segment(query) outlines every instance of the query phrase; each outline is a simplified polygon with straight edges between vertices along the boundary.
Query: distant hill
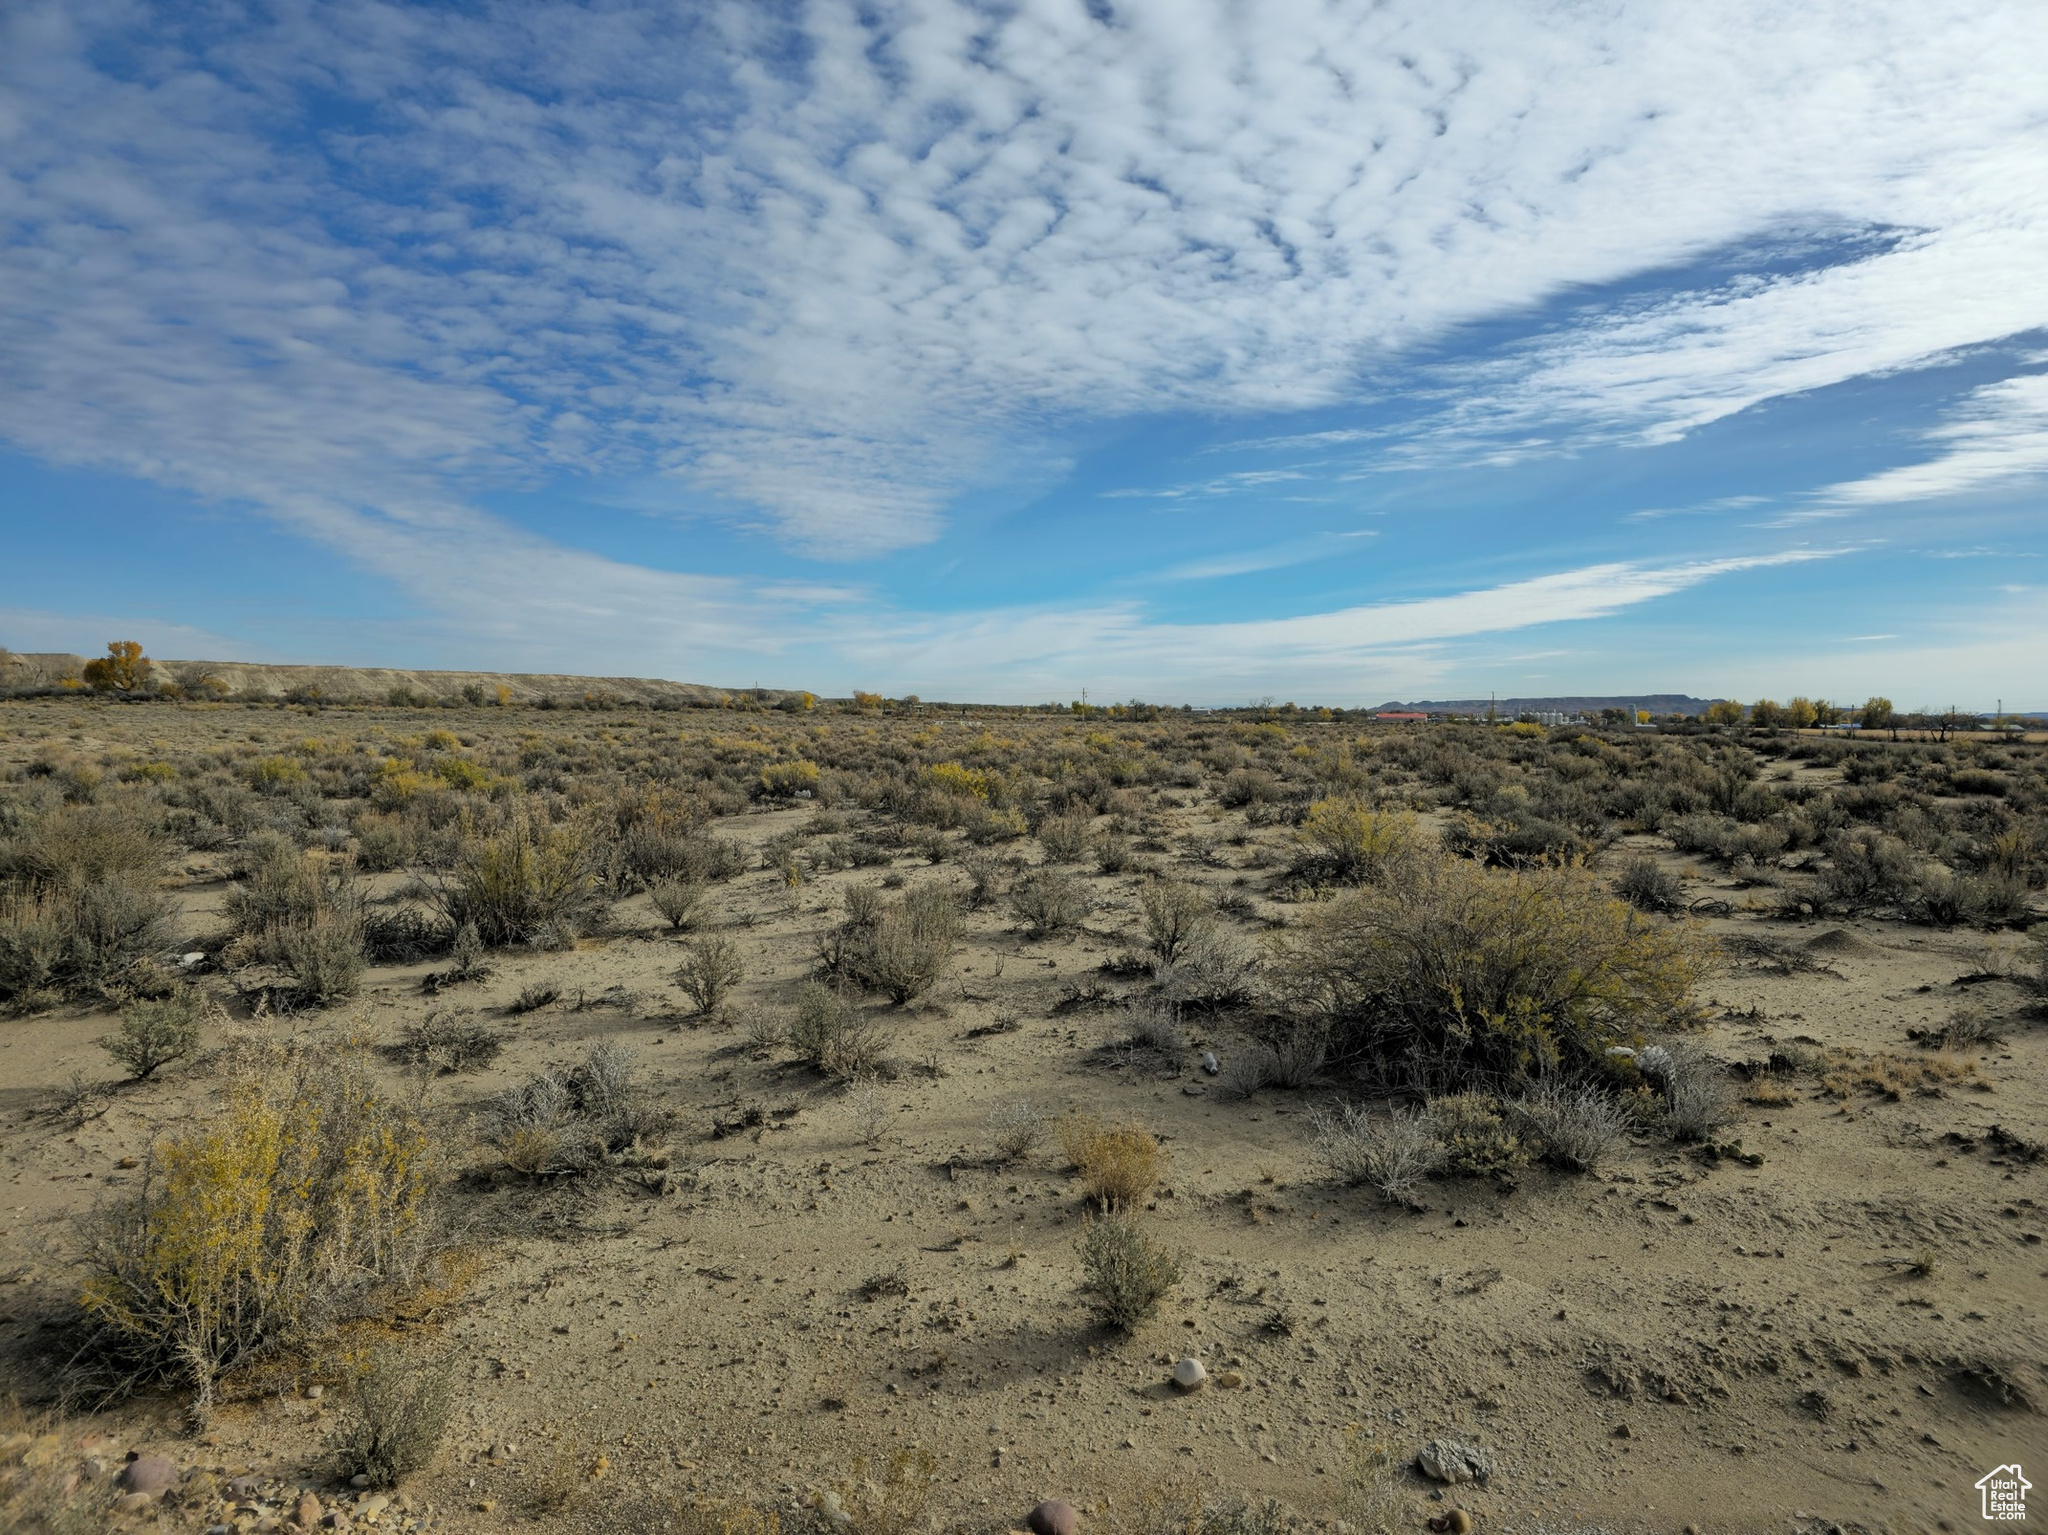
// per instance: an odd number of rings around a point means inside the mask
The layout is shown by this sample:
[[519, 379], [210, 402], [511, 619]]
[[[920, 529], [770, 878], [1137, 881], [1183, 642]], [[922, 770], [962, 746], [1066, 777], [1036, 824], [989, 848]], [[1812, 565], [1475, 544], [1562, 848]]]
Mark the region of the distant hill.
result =
[[[580, 702], [587, 694], [619, 701], [680, 707], [715, 706], [726, 698], [747, 698], [772, 706], [795, 694], [795, 690], [721, 687], [656, 679], [516, 673], [439, 671], [335, 666], [276, 665], [207, 660], [152, 660], [152, 673], [158, 685], [176, 683], [191, 693], [211, 692], [230, 697], [280, 699], [293, 696], [334, 703], [385, 702], [397, 691], [427, 702], [460, 698], [465, 687], [478, 687], [494, 702], [502, 686], [507, 703], [532, 704], [549, 697], [560, 703]], [[71, 654], [0, 652], [0, 688], [37, 688], [79, 676], [87, 658]]]
[[1653, 694], [1645, 695], [1529, 697], [1435, 701], [1391, 702], [1379, 706], [1380, 711], [1403, 711], [1484, 715], [1490, 705], [1500, 715], [1543, 712], [1594, 713], [1605, 708], [1646, 710], [1655, 715], [1680, 714], [1690, 716], [1703, 714], [1713, 700], [1683, 695]]

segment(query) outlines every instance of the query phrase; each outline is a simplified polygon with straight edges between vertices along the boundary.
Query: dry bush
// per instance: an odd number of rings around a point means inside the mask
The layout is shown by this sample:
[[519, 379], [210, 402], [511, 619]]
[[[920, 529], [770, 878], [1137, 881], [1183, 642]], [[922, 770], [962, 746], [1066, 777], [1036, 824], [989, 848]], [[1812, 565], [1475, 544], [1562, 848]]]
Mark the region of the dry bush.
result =
[[1674, 1139], [1684, 1142], [1706, 1141], [1734, 1117], [1733, 1101], [1724, 1066], [1688, 1041], [1673, 1041], [1649, 1045], [1637, 1053], [1634, 1065], [1660, 1096], [1664, 1128]]
[[862, 984], [882, 991], [899, 1004], [916, 999], [943, 977], [957, 946], [960, 916], [950, 893], [934, 885], [907, 892], [900, 901], [883, 905], [864, 918], [849, 922], [843, 932], [840, 962], [843, 971]]
[[706, 885], [700, 881], [682, 877], [660, 877], [651, 882], [648, 887], [651, 902], [659, 915], [676, 931], [686, 931], [695, 922], [707, 891]]
[[957, 861], [957, 866], [967, 878], [968, 884], [964, 896], [965, 903], [970, 910], [980, 911], [994, 899], [1005, 867], [1004, 860], [994, 855], [982, 852], [970, 852]]
[[882, 1070], [888, 1037], [854, 1000], [837, 989], [813, 980], [799, 987], [796, 1010], [783, 1036], [796, 1055], [829, 1078], [846, 1081], [878, 1073]]
[[1180, 1261], [1172, 1251], [1149, 1238], [1136, 1214], [1114, 1209], [1086, 1221], [1080, 1246], [1083, 1269], [1100, 1321], [1113, 1330], [1129, 1333], [1154, 1314], [1163, 1300], [1175, 1289], [1181, 1277]]
[[1084, 815], [1061, 815], [1048, 818], [1041, 823], [1037, 833], [1037, 838], [1049, 863], [1069, 863], [1080, 861], [1088, 851], [1090, 835], [1090, 818]]
[[1234, 936], [1214, 928], [1199, 934], [1176, 960], [1155, 966], [1154, 975], [1162, 997], [1183, 1008], [1214, 1009], [1245, 1003], [1254, 997], [1255, 963], [1252, 953]]
[[1864, 1058], [1849, 1050], [1831, 1051], [1821, 1065], [1821, 1090], [1838, 1099], [1845, 1099], [1859, 1091], [1875, 1093], [1893, 1101], [1902, 1100], [1909, 1092], [1934, 1093], [1947, 1085], [1979, 1078], [1978, 1064], [1943, 1051], [1905, 1059], [1884, 1051]]
[[425, 1255], [430, 1164], [427, 1136], [414, 1117], [380, 1091], [364, 1050], [253, 1045], [236, 1064], [215, 1111], [202, 1123], [163, 1138], [147, 1158], [139, 1189], [101, 1206], [84, 1225], [82, 1309], [90, 1334], [78, 1357], [82, 1385], [110, 1391], [155, 1385], [178, 1386], [193, 1393], [195, 1415], [206, 1417], [220, 1376], [317, 1332], [378, 1291], [409, 1282]]
[[1511, 1106], [1513, 1121], [1540, 1149], [1546, 1160], [1571, 1171], [1594, 1172], [1625, 1139], [1628, 1121], [1624, 1108], [1610, 1094], [1590, 1084], [1572, 1085], [1549, 1079], [1516, 1099]]
[[708, 935], [689, 944], [674, 976], [675, 983], [693, 1003], [699, 1013], [708, 1014], [716, 1011], [730, 992], [745, 978], [745, 967], [737, 944], [723, 935]]
[[1415, 820], [1406, 814], [1378, 812], [1351, 799], [1322, 799], [1311, 805], [1296, 835], [1302, 851], [1294, 864], [1295, 875], [1312, 883], [1361, 884], [1382, 880], [1422, 845]]
[[1184, 1046], [1179, 1007], [1169, 1001], [1155, 998], [1135, 1004], [1121, 1044], [1124, 1050], [1148, 1052], [1168, 1057], [1177, 1056]]
[[265, 934], [260, 953], [290, 977], [290, 1000], [297, 1004], [321, 1005], [356, 994], [367, 962], [362, 919], [358, 913], [329, 909], [307, 921], [282, 925]]
[[1503, 1115], [1499, 1101], [1483, 1093], [1461, 1093], [1432, 1098], [1426, 1106], [1431, 1129], [1443, 1156], [1443, 1170], [1458, 1176], [1508, 1178], [1534, 1160], [1535, 1148]]
[[1165, 1155], [1155, 1135], [1135, 1123], [1107, 1127], [1089, 1115], [1069, 1114], [1058, 1122], [1057, 1133], [1062, 1150], [1082, 1178], [1086, 1194], [1105, 1209], [1122, 1209], [1144, 1198], [1158, 1182], [1164, 1170]]
[[859, 1076], [848, 1083], [845, 1099], [850, 1117], [862, 1144], [871, 1148], [880, 1144], [891, 1112], [887, 1090], [883, 1083], [873, 1076]]
[[63, 805], [37, 818], [0, 844], [0, 876], [71, 891], [106, 882], [138, 881], [156, 873], [167, 850], [153, 823], [152, 808], [141, 803]]
[[1638, 910], [1653, 912], [1669, 912], [1679, 908], [1683, 901], [1682, 885], [1678, 877], [1661, 868], [1654, 858], [1644, 856], [1631, 859], [1614, 880], [1615, 893]]
[[590, 829], [582, 823], [550, 824], [539, 810], [520, 802], [491, 830], [467, 815], [459, 825], [449, 870], [435, 877], [430, 894], [453, 929], [472, 923], [486, 946], [494, 948], [523, 944], [562, 947], [602, 909], [604, 899], [597, 880], [597, 852]]
[[1360, 1104], [1343, 1104], [1332, 1110], [1317, 1109], [1313, 1119], [1317, 1157], [1344, 1182], [1370, 1186], [1387, 1202], [1416, 1208], [1419, 1182], [1438, 1168], [1442, 1156], [1427, 1112], [1419, 1107], [1395, 1107], [1377, 1116]]
[[990, 1113], [986, 1122], [992, 1148], [992, 1160], [1003, 1166], [1018, 1161], [1027, 1155], [1044, 1139], [1047, 1123], [1040, 1105], [1028, 1098], [1020, 1098], [1001, 1105]]
[[582, 1062], [566, 1071], [545, 1070], [501, 1094], [493, 1103], [494, 1124], [491, 1139], [507, 1168], [531, 1178], [589, 1173], [606, 1165], [662, 1166], [659, 1149], [671, 1127], [671, 1115], [645, 1093], [636, 1079], [637, 1058], [630, 1048], [602, 1041], [590, 1048]]
[[136, 1001], [124, 1008], [115, 1034], [102, 1037], [97, 1043], [136, 1080], [146, 1079], [163, 1066], [187, 1057], [198, 1047], [201, 1023], [207, 1012], [206, 996], [195, 987], [179, 986], [160, 999]]
[[407, 1063], [439, 1072], [454, 1073], [479, 1069], [494, 1061], [503, 1048], [504, 1038], [465, 1012], [433, 1010], [424, 1019], [403, 1025], [397, 1042], [387, 1048], [387, 1054]]
[[147, 962], [171, 942], [172, 903], [169, 898], [122, 876], [77, 887], [18, 887], [0, 890], [0, 1002], [22, 1011], [48, 1006], [65, 997], [117, 996], [146, 980]]
[[1412, 857], [1400, 888], [1368, 887], [1310, 908], [1296, 926], [1275, 937], [1269, 971], [1275, 992], [1296, 1015], [1324, 1023], [1336, 1050], [1360, 1056], [1384, 1078], [1432, 1087], [1507, 1086], [1554, 1071], [1601, 1070], [1608, 1047], [1637, 1037], [1644, 1024], [1684, 1015], [1708, 950], [1687, 925], [1647, 927], [1629, 907], [1603, 893], [1583, 869], [1572, 867], [1496, 871], [1444, 854]]
[[347, 1405], [325, 1443], [330, 1470], [338, 1483], [361, 1477], [364, 1485], [387, 1489], [430, 1463], [446, 1431], [453, 1407], [455, 1376], [453, 1359], [423, 1361], [405, 1358], [391, 1349], [378, 1349], [352, 1377]]
[[1212, 934], [1216, 920], [1214, 903], [1199, 887], [1177, 880], [1156, 879], [1147, 881], [1138, 891], [1139, 906], [1148, 944], [1159, 964], [1171, 964], [1183, 958], [1198, 942]]
[[1030, 871], [1017, 881], [1011, 893], [1012, 908], [1033, 936], [1050, 936], [1079, 926], [1087, 917], [1091, 904], [1085, 886], [1073, 876], [1061, 870], [1041, 867]]

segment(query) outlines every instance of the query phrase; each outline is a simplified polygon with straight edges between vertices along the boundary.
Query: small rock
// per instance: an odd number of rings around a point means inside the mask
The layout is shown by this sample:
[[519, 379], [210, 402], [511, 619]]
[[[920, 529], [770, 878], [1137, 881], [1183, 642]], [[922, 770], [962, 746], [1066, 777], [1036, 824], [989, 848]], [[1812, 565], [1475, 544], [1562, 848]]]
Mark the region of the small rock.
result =
[[245, 1500], [255, 1498], [260, 1490], [258, 1483], [252, 1478], [245, 1476], [237, 1476], [229, 1479], [226, 1485], [227, 1494], [236, 1500]]
[[1457, 1441], [1438, 1439], [1426, 1443], [1416, 1458], [1418, 1469], [1432, 1480], [1451, 1485], [1473, 1482], [1485, 1487], [1489, 1482], [1493, 1469], [1490, 1456], [1479, 1448]]
[[1026, 1524], [1033, 1535], [1078, 1535], [1080, 1515], [1071, 1504], [1061, 1500], [1045, 1500], [1036, 1505], [1027, 1516]]
[[303, 1394], [307, 1400], [320, 1400], [324, 1395], [324, 1385], [315, 1383], [305, 1387]]
[[355, 1489], [367, 1489], [370, 1484], [370, 1477], [365, 1473], [358, 1473], [350, 1478], [349, 1485]]
[[118, 1485], [129, 1493], [155, 1497], [175, 1486], [179, 1478], [178, 1467], [169, 1457], [156, 1454], [136, 1454], [127, 1462], [118, 1479]]
[[1453, 1507], [1444, 1513], [1425, 1521], [1429, 1530], [1440, 1532], [1448, 1532], [1452, 1535], [1469, 1535], [1474, 1527], [1473, 1518], [1465, 1509]]
[[324, 1511], [318, 1497], [310, 1491], [303, 1493], [297, 1502], [291, 1515], [291, 1522], [304, 1530], [311, 1530], [319, 1525]]
[[1611, 1432], [1611, 1436], [1618, 1439], [1629, 1439], [1633, 1438], [1631, 1426], [1627, 1422], [1617, 1423]]
[[138, 1492], [125, 1494], [115, 1499], [111, 1506], [112, 1511], [122, 1514], [133, 1514], [145, 1511], [152, 1507], [155, 1500], [151, 1495]]
[[827, 1489], [818, 1494], [816, 1504], [818, 1511], [828, 1525], [835, 1530], [849, 1530], [853, 1524], [852, 1516], [846, 1511], [839, 1493], [831, 1489]]
[[1242, 1386], [1244, 1378], [1240, 1372], [1233, 1370], [1226, 1370], [1219, 1373], [1215, 1378], [1215, 1383], [1219, 1389], [1233, 1390]]
[[203, 951], [192, 951], [181, 955], [178, 962], [182, 968], [190, 969], [205, 963], [207, 956]]
[[1200, 1059], [1203, 1071], [1212, 1076], [1220, 1074], [1220, 1065], [1216, 1056], [1212, 1051], [1205, 1051]]
[[364, 1516], [373, 1517], [383, 1512], [391, 1504], [388, 1495], [378, 1493], [360, 1501], [357, 1507], [357, 1514]]
[[1199, 1359], [1189, 1356], [1180, 1359], [1174, 1366], [1172, 1377], [1175, 1386], [1184, 1392], [1195, 1392], [1203, 1388], [1208, 1380], [1208, 1372]]

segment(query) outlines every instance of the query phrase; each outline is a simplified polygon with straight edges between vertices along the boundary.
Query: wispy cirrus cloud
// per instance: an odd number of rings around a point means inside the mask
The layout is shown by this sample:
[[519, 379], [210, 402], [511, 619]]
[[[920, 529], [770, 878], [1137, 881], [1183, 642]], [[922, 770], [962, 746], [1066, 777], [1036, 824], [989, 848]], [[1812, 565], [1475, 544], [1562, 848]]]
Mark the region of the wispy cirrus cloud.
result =
[[[0, 437], [50, 462], [106, 466], [266, 515], [386, 576], [424, 610], [508, 649], [551, 643], [595, 657], [629, 623], [679, 671], [843, 640], [879, 666], [953, 668], [969, 654], [990, 678], [1085, 633], [1127, 669], [1337, 663], [1371, 648], [1607, 614], [1796, 552], [1693, 563], [1623, 558], [1464, 597], [1235, 626], [1163, 626], [1139, 608], [904, 617], [862, 584], [722, 579], [581, 552], [574, 524], [526, 534], [477, 509], [486, 492], [584, 476], [632, 476], [654, 508], [758, 524], [806, 555], [865, 557], [933, 539], [963, 489], [1057, 475], [1082, 425], [1180, 410], [1230, 420], [1419, 391], [1423, 427], [1281, 434], [1268, 448], [1377, 464], [1513, 459], [1593, 440], [1664, 442], [1771, 398], [1908, 367], [2048, 324], [2040, 98], [2048, 42], [2022, 6], [1949, 0], [1890, 15], [1852, 4], [1586, 7], [1171, 0], [749, 4], [431, 9], [324, 0], [247, 15], [137, 0], [17, 0], [0, 25]], [[1932, 445], [1942, 468], [1846, 487], [1843, 506], [2039, 465], [1970, 416]], [[1187, 505], [1303, 491], [1292, 463], [1141, 493]], [[1548, 313], [1532, 339], [1417, 373], [1413, 362], [1478, 322]], [[1984, 398], [1982, 422], [2032, 419], [2025, 387]], [[1671, 277], [1711, 257], [1726, 269], [1709, 283]], [[1638, 281], [1635, 297], [1577, 300]]]

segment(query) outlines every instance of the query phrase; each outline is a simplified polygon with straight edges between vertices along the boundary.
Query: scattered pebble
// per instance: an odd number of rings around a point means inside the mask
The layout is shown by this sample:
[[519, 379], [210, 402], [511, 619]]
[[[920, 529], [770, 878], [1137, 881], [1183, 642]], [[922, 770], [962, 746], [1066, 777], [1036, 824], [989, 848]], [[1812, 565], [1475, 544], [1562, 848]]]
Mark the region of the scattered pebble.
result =
[[170, 1458], [157, 1454], [134, 1454], [118, 1477], [118, 1485], [128, 1493], [155, 1497], [175, 1486], [179, 1478], [178, 1468]]
[[1078, 1535], [1081, 1520], [1078, 1511], [1070, 1504], [1062, 1500], [1053, 1499], [1039, 1502], [1028, 1514], [1026, 1524], [1033, 1535]]
[[1209, 1377], [1208, 1372], [1199, 1359], [1189, 1356], [1180, 1359], [1174, 1366], [1172, 1378], [1175, 1386], [1184, 1392], [1197, 1392], [1206, 1385]]

